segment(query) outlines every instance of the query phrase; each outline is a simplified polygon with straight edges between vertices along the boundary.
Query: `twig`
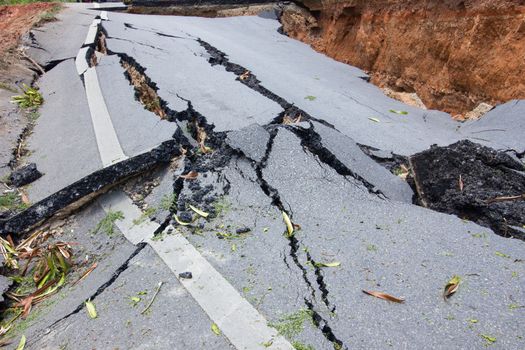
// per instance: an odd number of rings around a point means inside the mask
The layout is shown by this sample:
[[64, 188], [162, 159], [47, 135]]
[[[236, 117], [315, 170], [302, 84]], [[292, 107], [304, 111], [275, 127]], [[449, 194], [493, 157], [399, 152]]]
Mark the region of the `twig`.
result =
[[492, 198], [493, 199], [486, 200], [486, 203], [489, 204], [496, 202], [511, 201], [518, 200], [522, 199], [525, 200], [525, 193], [522, 193], [524, 194], [513, 196], [504, 196]]
[[92, 266], [85, 271], [79, 279], [72, 284], [73, 286], [77, 284], [87, 277], [97, 266], [98, 265], [96, 261]]
[[43, 74], [45, 74], [45, 71], [42, 66], [37, 63], [37, 62], [27, 55], [24, 51], [20, 50], [20, 54], [29, 61]]
[[160, 290], [163, 283], [162, 281], [158, 283], [155, 293], [150, 301], [144, 309], [145, 310], [142, 310], [141, 314], [143, 314], [150, 308], [154, 301]]

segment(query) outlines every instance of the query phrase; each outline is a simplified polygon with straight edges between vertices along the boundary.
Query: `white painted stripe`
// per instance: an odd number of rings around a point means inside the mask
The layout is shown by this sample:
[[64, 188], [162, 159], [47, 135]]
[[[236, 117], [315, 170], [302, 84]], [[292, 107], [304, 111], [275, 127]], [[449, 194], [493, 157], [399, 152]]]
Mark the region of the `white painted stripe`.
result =
[[86, 38], [84, 42], [84, 45], [92, 45], [95, 43], [96, 37], [98, 31], [98, 27], [97, 26], [92, 24], [89, 28], [88, 31]]
[[161, 241], [147, 240], [161, 258], [176, 275], [182, 272], [188, 271], [192, 272], [193, 279], [178, 279], [201, 307], [218, 326], [224, 334], [238, 350], [265, 349], [293, 349], [290, 343], [275, 330], [267, 325], [267, 320], [250, 304], [238, 292], [181, 234], [169, 234]]
[[108, 12], [106, 11], [101, 11], [100, 14], [100, 18], [105, 21], [108, 21], [109, 20], [108, 16]]
[[98, 2], [94, 2], [94, 4], [93, 2], [94, 8], [100, 8], [100, 4]]
[[[125, 218], [114, 223], [128, 240], [134, 244], [148, 242], [168, 267], [172, 270], [182, 284], [205, 312], [218, 326], [231, 343], [238, 349], [293, 349], [286, 339], [279, 335], [275, 329], [268, 326], [267, 321], [251, 304], [247, 302], [231, 284], [196, 250], [194, 246], [179, 233], [166, 235], [162, 241], [155, 241], [151, 239], [154, 233], [160, 226], [146, 218], [146, 222], [136, 225], [133, 221], [144, 219], [142, 212], [138, 208], [124, 192], [117, 190], [104, 195], [98, 200], [106, 212], [121, 211]], [[186, 271], [192, 271], [193, 279], [179, 279], [178, 274]], [[177, 232], [170, 225], [165, 231]]]
[[95, 67], [90, 67], [84, 74], [84, 78], [86, 93], [91, 115], [97, 143], [102, 162], [104, 167], [110, 165], [127, 158], [124, 153], [119, 142], [116, 132], [114, 128], [100, 88]]
[[[153, 234], [160, 226], [156, 223], [152, 221], [147, 217], [144, 217], [142, 212], [123, 191], [113, 191], [99, 198], [99, 202], [106, 212], [113, 211], [121, 211], [125, 219], [116, 221], [115, 223], [119, 230], [124, 233], [126, 238], [133, 244], [137, 244], [144, 241], [153, 235]], [[133, 223], [138, 221], [144, 221], [137, 225]]]
[[78, 74], [81, 75], [86, 71], [89, 67], [87, 59], [87, 53], [89, 48], [88, 47], [84, 47], [79, 50], [75, 59], [75, 64]]

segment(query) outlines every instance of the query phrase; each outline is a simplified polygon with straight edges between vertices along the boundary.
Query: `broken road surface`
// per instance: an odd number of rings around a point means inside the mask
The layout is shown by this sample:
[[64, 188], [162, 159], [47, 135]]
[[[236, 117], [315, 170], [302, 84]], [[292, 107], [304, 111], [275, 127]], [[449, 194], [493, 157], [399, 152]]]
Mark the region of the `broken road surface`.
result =
[[[29, 349], [58, 348], [252, 349], [449, 348], [524, 348], [525, 242], [495, 234], [490, 228], [413, 204], [414, 191], [406, 181], [392, 173], [389, 166], [435, 144], [443, 147], [465, 139], [523, 158], [525, 148], [524, 101], [513, 101], [497, 107], [479, 120], [460, 124], [442, 112], [417, 109], [387, 97], [366, 80], [366, 72], [334, 61], [279, 33], [279, 22], [269, 16], [210, 18], [140, 15], [101, 11], [80, 4], [67, 6], [56, 22], [48, 23], [34, 35], [28, 51], [47, 72], [37, 81], [45, 101], [32, 133], [27, 139], [28, 162], [35, 163], [43, 175], [26, 188], [32, 207], [0, 223], [2, 233], [17, 234], [61, 213], [77, 212], [63, 223], [63, 241], [78, 241], [80, 254], [90, 257], [100, 265], [78, 285], [63, 287], [50, 304], [36, 306], [37, 316], [22, 329]], [[99, 221], [114, 212], [122, 213], [111, 236], [92, 231]], [[443, 299], [443, 290], [454, 275], [462, 278], [456, 293]], [[372, 297], [362, 291], [379, 291], [405, 300], [401, 304]], [[90, 320], [83, 305], [89, 299], [97, 308], [97, 317]], [[69, 33], [61, 40], [57, 40], [57, 33]]]

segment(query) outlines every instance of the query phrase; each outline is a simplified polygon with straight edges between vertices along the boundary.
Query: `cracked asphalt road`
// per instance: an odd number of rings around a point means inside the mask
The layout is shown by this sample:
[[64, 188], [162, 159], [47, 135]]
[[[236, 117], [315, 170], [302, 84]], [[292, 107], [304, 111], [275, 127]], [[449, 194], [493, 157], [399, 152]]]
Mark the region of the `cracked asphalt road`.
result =
[[[109, 174], [120, 181], [112, 191], [83, 208], [65, 224], [63, 240], [80, 242], [82, 255], [94, 256], [100, 265], [81, 285], [62, 289], [26, 329], [30, 349], [103, 349], [114, 348], [153, 349], [250, 348], [304, 349], [465, 348], [524, 349], [525, 247], [522, 241], [495, 235], [491, 230], [455, 216], [434, 212], [412, 204], [413, 192], [409, 185], [365, 153], [364, 147], [383, 157], [408, 156], [436, 144], [448, 145], [464, 138], [519, 154], [525, 152], [523, 101], [513, 101], [498, 107], [476, 122], [458, 123], [442, 112], [416, 109], [389, 98], [365, 80], [363, 71], [334, 61], [277, 32], [279, 21], [265, 17], [209, 18], [137, 15], [114, 12], [101, 14], [82, 5], [69, 5], [58, 22], [48, 23], [32, 36], [31, 55], [48, 70], [38, 81], [46, 102], [28, 143], [31, 159], [45, 175], [26, 190], [34, 203], [61, 191], [77, 191], [80, 183], [95, 183]], [[157, 97], [150, 102], [162, 108], [167, 117], [162, 120], [139, 100], [141, 91], [132, 85], [123, 63], [132, 64]], [[90, 231], [105, 214], [118, 207], [127, 215], [111, 238]], [[87, 43], [88, 58], [77, 55], [96, 16], [109, 18], [95, 24], [107, 53], [98, 53], [95, 66], [90, 55], [102, 42]], [[150, 297], [159, 280], [165, 283], [148, 314], [139, 313], [146, 297], [133, 307], [129, 299], [145, 289]], [[446, 302], [442, 297], [444, 285], [454, 274], [463, 277], [459, 291]], [[401, 305], [364, 295], [362, 290], [382, 291], [406, 299]], [[138, 161], [156, 159], [141, 175], [127, 181]], [[82, 303], [89, 298], [97, 304], [99, 318], [88, 319]], [[293, 235], [286, 234], [283, 211], [297, 224]], [[286, 319], [302, 312], [308, 316], [294, 329]], [[179, 277], [182, 266], [191, 267], [192, 281]], [[87, 59], [93, 67], [78, 73], [78, 60]], [[190, 204], [211, 214], [205, 219], [188, 209]], [[197, 171], [197, 180], [185, 180], [179, 175]], [[222, 333], [217, 336], [209, 327], [217, 323]], [[164, 144], [164, 157], [154, 157]], [[69, 33], [58, 41], [56, 33]]]

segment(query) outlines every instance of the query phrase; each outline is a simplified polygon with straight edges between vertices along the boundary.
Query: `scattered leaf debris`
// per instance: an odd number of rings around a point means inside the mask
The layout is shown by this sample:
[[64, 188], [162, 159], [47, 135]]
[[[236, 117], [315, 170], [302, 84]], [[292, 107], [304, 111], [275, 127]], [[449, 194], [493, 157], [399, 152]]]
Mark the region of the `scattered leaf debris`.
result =
[[85, 302], [86, 309], [89, 317], [92, 319], [94, 319], [98, 317], [98, 316], [94, 303], [91, 301], [89, 300]]
[[372, 117], [368, 117], [368, 119], [374, 122], [379, 123], [380, 123], [380, 120], [378, 118]]
[[164, 282], [162, 281], [160, 281], [157, 285], [155, 292], [152, 298], [145, 308], [141, 311], [141, 314], [145, 314], [148, 311], [155, 300]]
[[483, 334], [479, 335], [485, 340], [486, 340], [488, 344], [492, 344], [496, 342], [497, 338], [489, 335]]
[[395, 114], [406, 115], [409, 113], [407, 111], [397, 110], [391, 109], [388, 111]]
[[342, 264], [338, 261], [333, 261], [335, 262], [322, 263], [324, 262], [316, 262], [315, 265], [317, 267], [338, 267]]
[[288, 237], [292, 237], [294, 233], [294, 230], [293, 225], [288, 215], [284, 210], [282, 213], [283, 218], [287, 228], [287, 233]]
[[95, 262], [83, 273], [79, 279], [72, 284], [73, 286], [77, 284], [86, 278], [98, 265], [98, 264], [99, 263]]
[[193, 170], [188, 173], [184, 175], [180, 175], [179, 177], [184, 179], [187, 180], [193, 180], [197, 179], [199, 174], [195, 171]]
[[211, 328], [212, 332], [218, 336], [222, 335], [221, 334], [221, 331], [216, 323], [212, 323]]
[[461, 281], [461, 279], [459, 276], [455, 275], [449, 280], [445, 286], [443, 296], [445, 300], [446, 300], [452, 296], [458, 289]]
[[183, 226], [187, 226], [191, 224], [191, 222], [185, 222], [180, 219], [177, 215], [173, 215], [173, 217], [178, 224]]
[[199, 215], [205, 218], [207, 218], [209, 215], [209, 213], [203, 211], [190, 204], [189, 203], [189, 208]]
[[26, 336], [24, 335], [22, 335], [19, 343], [16, 349], [17, 350], [24, 350], [26, 343]]
[[381, 299], [397, 303], [404, 303], [405, 301], [405, 299], [395, 297], [389, 294], [383, 292], [373, 291], [362, 290], [362, 292], [368, 295]]

